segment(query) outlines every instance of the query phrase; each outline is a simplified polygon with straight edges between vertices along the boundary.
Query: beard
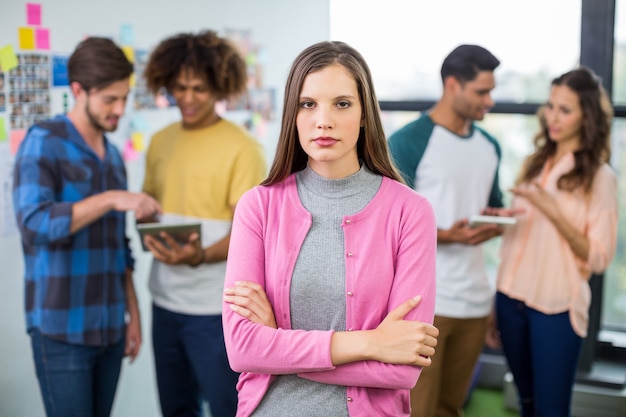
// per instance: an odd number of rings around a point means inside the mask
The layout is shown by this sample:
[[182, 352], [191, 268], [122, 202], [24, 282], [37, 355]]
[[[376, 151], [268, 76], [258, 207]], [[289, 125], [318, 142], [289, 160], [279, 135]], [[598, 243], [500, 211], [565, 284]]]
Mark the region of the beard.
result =
[[98, 130], [105, 132], [114, 132], [117, 128], [117, 123], [112, 126], [108, 126], [99, 121], [97, 115], [91, 112], [89, 105], [89, 101], [88, 99], [85, 105], [85, 113], [92, 127]]

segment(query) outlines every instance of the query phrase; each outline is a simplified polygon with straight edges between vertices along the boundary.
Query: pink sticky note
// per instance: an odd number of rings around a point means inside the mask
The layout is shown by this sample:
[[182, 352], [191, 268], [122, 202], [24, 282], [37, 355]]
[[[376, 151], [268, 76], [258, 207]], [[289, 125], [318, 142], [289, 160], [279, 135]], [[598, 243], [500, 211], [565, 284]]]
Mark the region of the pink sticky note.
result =
[[124, 145], [122, 156], [123, 160], [127, 162], [132, 162], [138, 159], [139, 158], [139, 154], [138, 153], [133, 147], [132, 141], [129, 139]]
[[35, 28], [35, 37], [36, 49], [43, 50], [49, 50], [50, 48], [49, 33], [49, 29], [45, 28]]
[[21, 129], [23, 130], [15, 130], [11, 131], [10, 136], [10, 151], [12, 155], [16, 154], [26, 134], [26, 130]]
[[41, 25], [41, 4], [37, 3], [26, 3], [27, 23], [29, 25]]

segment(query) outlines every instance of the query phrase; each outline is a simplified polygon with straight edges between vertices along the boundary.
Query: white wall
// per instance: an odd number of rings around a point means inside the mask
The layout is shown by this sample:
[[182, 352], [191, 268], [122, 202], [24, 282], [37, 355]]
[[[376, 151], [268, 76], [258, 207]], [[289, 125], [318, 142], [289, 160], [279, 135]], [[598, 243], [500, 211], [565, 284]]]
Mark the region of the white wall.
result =
[[[42, 7], [42, 26], [50, 28], [51, 52], [69, 54], [85, 35], [109, 36], [117, 41], [121, 24], [130, 24], [134, 27], [135, 48], [153, 48], [162, 38], [178, 32], [211, 29], [222, 31], [226, 29], [251, 30], [254, 43], [264, 46], [267, 56], [263, 78], [265, 87], [276, 87], [278, 108], [282, 102], [282, 92], [286, 75], [293, 58], [305, 47], [315, 42], [329, 38], [329, 0], [306, 1], [302, 0], [203, 0], [125, 0], [40, 0]], [[23, 299], [23, 264], [19, 237], [0, 237], [0, 402], [0, 416], [23, 417], [38, 417], [44, 415], [33, 366], [29, 341], [24, 328]], [[142, 311], [144, 344], [140, 356], [133, 365], [124, 364], [114, 408], [114, 416], [159, 416], [152, 363], [150, 340], [150, 299], [147, 290], [147, 271], [149, 256], [138, 252], [136, 237], [132, 244], [137, 261], [135, 280]], [[11, 43], [17, 49], [17, 28], [26, 24], [26, 1], [0, 0], [0, 47]], [[140, 189], [143, 172], [142, 159], [128, 165], [130, 189]], [[278, 127], [278, 123], [272, 123], [263, 142], [269, 155], [273, 153]], [[163, 123], [178, 117], [175, 111], [162, 111], [146, 115]]]

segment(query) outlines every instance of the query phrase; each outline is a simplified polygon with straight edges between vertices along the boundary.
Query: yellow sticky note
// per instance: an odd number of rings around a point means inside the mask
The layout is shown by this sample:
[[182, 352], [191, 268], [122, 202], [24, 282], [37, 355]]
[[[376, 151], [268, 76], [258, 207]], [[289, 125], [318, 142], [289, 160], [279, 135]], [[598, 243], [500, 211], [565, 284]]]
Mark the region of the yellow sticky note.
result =
[[144, 142], [144, 136], [142, 133], [136, 132], [132, 134], [131, 138], [133, 149], [138, 152], [143, 152], [145, 147]]
[[7, 133], [6, 129], [5, 122], [4, 118], [0, 117], [0, 142], [2, 142], [6, 140], [7, 138]]
[[6, 45], [0, 49], [0, 69], [4, 72], [8, 72], [12, 69], [18, 66], [18, 60], [12, 45]]
[[136, 80], [135, 73], [132, 73], [129, 79], [129, 84], [131, 88], [135, 87], [136, 83]]
[[125, 54], [128, 60], [132, 63], [136, 62], [135, 61], [135, 52], [133, 47], [129, 46], [122, 46], [121, 48]]
[[28, 50], [35, 49], [35, 32], [33, 28], [27, 27], [19, 27], [18, 30], [19, 48], [24, 50]]

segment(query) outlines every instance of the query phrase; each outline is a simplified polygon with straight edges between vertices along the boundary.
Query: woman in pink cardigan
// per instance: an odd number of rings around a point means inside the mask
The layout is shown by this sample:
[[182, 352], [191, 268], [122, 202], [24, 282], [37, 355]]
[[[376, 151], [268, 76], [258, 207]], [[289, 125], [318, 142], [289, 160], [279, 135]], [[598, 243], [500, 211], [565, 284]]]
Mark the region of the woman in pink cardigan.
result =
[[588, 281], [592, 273], [599, 273], [605, 270], [614, 256], [617, 230], [617, 178], [608, 163], [610, 156], [610, 129], [612, 110], [607, 97], [596, 76], [587, 68], [578, 68], [553, 80], [548, 101], [539, 112], [541, 129], [535, 139], [536, 151], [527, 159], [513, 192], [513, 209], [523, 212], [516, 225], [505, 229], [501, 251], [501, 262], [497, 280], [496, 313], [502, 346], [517, 387], [522, 416], [569, 416], [572, 390], [582, 341], [587, 332], [588, 312], [591, 296]]
[[431, 325], [434, 312], [436, 228], [433, 211], [428, 201], [404, 184], [390, 160], [369, 69], [359, 53], [342, 42], [322, 42], [305, 49], [294, 61], [286, 84], [282, 125], [276, 156], [267, 180], [244, 195], [237, 205], [232, 230], [226, 276], [223, 320], [227, 352], [232, 369], [242, 373], [238, 382], [239, 398], [238, 416], [408, 416], [410, 412], [409, 391], [415, 384], [422, 367], [429, 365], [439, 331]]

